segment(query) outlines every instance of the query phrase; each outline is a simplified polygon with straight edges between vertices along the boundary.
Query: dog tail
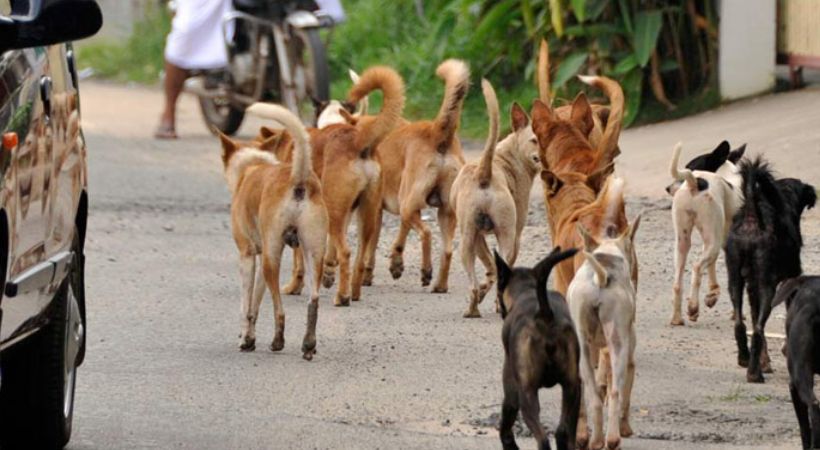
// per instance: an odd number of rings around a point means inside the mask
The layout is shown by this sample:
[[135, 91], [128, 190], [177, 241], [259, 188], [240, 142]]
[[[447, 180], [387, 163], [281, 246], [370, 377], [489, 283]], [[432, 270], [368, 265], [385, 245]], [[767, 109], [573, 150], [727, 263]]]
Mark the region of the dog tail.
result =
[[292, 185], [297, 186], [304, 184], [310, 175], [311, 171], [311, 151], [309, 143], [309, 136], [304, 126], [299, 118], [286, 108], [280, 105], [260, 102], [256, 102], [250, 106], [247, 110], [250, 114], [276, 121], [281, 124], [294, 140], [294, 147], [291, 176], [291, 181]]
[[608, 275], [605, 269], [598, 260], [593, 253], [585, 251], [583, 253], [587, 261], [593, 269], [595, 273], [595, 282], [598, 288], [602, 288], [607, 286], [608, 282]]
[[492, 176], [492, 164], [494, 156], [494, 151], [497, 144], [499, 124], [499, 110], [497, 96], [490, 82], [486, 79], [482, 79], [482, 89], [486, 104], [489, 118], [489, 131], [478, 169], [478, 180], [480, 188], [487, 188], [490, 184]]
[[574, 256], [579, 251], [574, 248], [562, 252], [560, 246], [556, 246], [549, 255], [548, 255], [535, 266], [534, 270], [536, 277], [536, 293], [539, 306], [539, 315], [546, 320], [550, 321], [554, 318], [554, 314], [549, 304], [547, 288], [547, 283], [550, 273], [554, 266], [566, 259]]
[[610, 103], [610, 109], [605, 128], [600, 143], [600, 147], [598, 152], [600, 160], [608, 162], [614, 160], [620, 152], [618, 146], [618, 142], [622, 127], [624, 112], [624, 96], [622, 88], [618, 82], [607, 77], [601, 76], [591, 76], [579, 75], [578, 77], [583, 83], [597, 88], [604, 92]]
[[[364, 116], [368, 114], [369, 106], [369, 97], [365, 96], [360, 100], [358, 108], [356, 112], [360, 116]], [[354, 85], [360, 82], [360, 75], [352, 69], [349, 69], [349, 75]]]
[[784, 202], [782, 197], [777, 187], [769, 165], [762, 157], [758, 156], [753, 160], [746, 160], [741, 163], [740, 172], [742, 180], [742, 191], [744, 195], [744, 208], [748, 205], [747, 214], [751, 213], [757, 222], [761, 224], [764, 219], [761, 209], [761, 194], [774, 210], [776, 217], [783, 212]]
[[445, 95], [435, 122], [443, 140], [439, 141], [438, 152], [446, 152], [459, 126], [462, 107], [469, 87], [469, 79], [470, 73], [469, 68], [465, 62], [455, 59], [449, 59], [439, 64], [435, 74], [445, 82]]
[[682, 149], [682, 143], [678, 142], [674, 147], [672, 159], [670, 163], [670, 174], [672, 178], [678, 181], [685, 181], [689, 189], [696, 193], [697, 190], [697, 180], [691, 170], [687, 169], [678, 169], [680, 156]]
[[401, 77], [394, 69], [383, 66], [375, 66], [367, 69], [361, 76], [359, 80], [348, 93], [348, 101], [355, 105], [374, 90], [381, 90], [384, 98], [382, 107], [375, 119], [362, 126], [358, 135], [356, 145], [359, 150], [370, 147], [385, 135], [396, 127], [401, 117], [405, 101], [404, 83]]
[[551, 105], [550, 91], [549, 56], [549, 48], [546, 40], [542, 38], [540, 45], [536, 72], [539, 98], [542, 102], [548, 106]]
[[801, 288], [805, 280], [805, 277], [796, 277], [785, 280], [778, 289], [772, 301], [771, 309], [786, 301], [787, 308], [794, 297]]

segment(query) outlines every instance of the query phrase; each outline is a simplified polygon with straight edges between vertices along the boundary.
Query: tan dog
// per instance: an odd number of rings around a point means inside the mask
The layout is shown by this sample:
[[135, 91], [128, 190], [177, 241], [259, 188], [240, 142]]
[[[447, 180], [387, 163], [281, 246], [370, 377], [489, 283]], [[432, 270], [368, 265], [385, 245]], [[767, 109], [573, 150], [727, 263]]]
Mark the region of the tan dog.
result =
[[[382, 195], [381, 168], [372, 156], [374, 145], [397, 125], [404, 103], [404, 86], [401, 77], [392, 69], [385, 67], [373, 67], [363, 73], [360, 80], [349, 92], [347, 103], [355, 104], [377, 88], [384, 93], [384, 104], [379, 114], [355, 126], [347, 123], [333, 123], [319, 129], [310, 129], [314, 166], [321, 180], [324, 202], [328, 211], [330, 245], [325, 256], [324, 285], [329, 288], [333, 283], [337, 266], [339, 270], [339, 287], [333, 303], [338, 306], [348, 306], [352, 297], [355, 302], [360, 299], [366, 257], [377, 245]], [[358, 217], [359, 227], [359, 246], [351, 283], [350, 262], [351, 251], [347, 243], [347, 230], [351, 214], [355, 211]], [[290, 138], [282, 137], [279, 147], [274, 151], [281, 160], [288, 161], [293, 154]], [[302, 271], [297, 251], [295, 277], [288, 286], [296, 293], [301, 287], [300, 278]], [[270, 117], [266, 112], [267, 104], [254, 104], [249, 111], [265, 117]]]
[[[421, 281], [423, 286], [428, 286], [432, 278], [431, 243], [431, 232], [421, 219], [421, 210], [428, 206], [438, 208], [438, 221], [443, 239], [440, 269], [432, 292], [447, 292], [456, 221], [455, 213], [450, 202], [450, 189], [464, 161], [461, 145], [456, 135], [459, 126], [461, 109], [469, 87], [469, 69], [464, 62], [457, 60], [448, 60], [440, 64], [435, 73], [445, 81], [445, 96], [436, 120], [412, 122], [399, 127], [387, 135], [377, 148], [377, 156], [382, 166], [384, 185], [384, 209], [401, 217], [400, 230], [392, 246], [390, 272], [394, 278], [399, 278], [404, 271], [403, 252], [408, 234], [411, 228], [420, 234], [422, 249]], [[358, 127], [367, 119], [361, 118]]]
[[[583, 393], [586, 400], [586, 408], [581, 409], [591, 416], [592, 432], [590, 448], [597, 449], [604, 447], [603, 432], [603, 412], [604, 396], [598, 386], [593, 366], [602, 351], [607, 350], [611, 357], [611, 364], [607, 367], [613, 374], [609, 389], [609, 406], [606, 444], [609, 449], [620, 448], [621, 438], [631, 436], [633, 432], [629, 422], [631, 395], [635, 374], [634, 354], [636, 343], [635, 325], [636, 307], [636, 292], [629, 276], [636, 261], [632, 259], [635, 235], [641, 219], [639, 215], [632, 224], [616, 238], [595, 239], [579, 224], [578, 233], [584, 240], [584, 262], [578, 270], [569, 287], [567, 299], [573, 320], [577, 327], [581, 347], [579, 369], [583, 383]], [[577, 442], [582, 448], [587, 442], [586, 413], [579, 416]]]
[[[463, 317], [480, 317], [478, 306], [494, 282], [496, 270], [484, 236], [494, 232], [501, 252], [510, 264], [514, 264], [519, 249], [520, 239], [526, 220], [533, 179], [540, 169], [539, 148], [527, 115], [517, 103], [513, 105], [511, 112], [512, 133], [495, 146], [498, 134], [498, 104], [495, 92], [488, 81], [482, 79], [482, 87], [490, 119], [490, 132], [480, 162], [464, 165], [453, 184], [451, 192], [451, 203], [456, 212], [461, 236], [461, 258], [470, 283], [470, 304]], [[487, 271], [487, 280], [479, 286], [475, 271], [475, 259], [477, 253]]]
[[316, 343], [315, 331], [317, 319], [320, 276], [327, 234], [327, 218], [319, 180], [310, 168], [310, 153], [307, 133], [298, 118], [285, 108], [277, 105], [267, 105], [269, 115], [284, 126], [295, 139], [293, 164], [279, 164], [272, 154], [249, 146], [240, 146], [225, 135], [220, 134], [225, 175], [232, 196], [231, 217], [233, 236], [239, 251], [242, 291], [240, 349], [247, 351], [255, 349], [255, 325], [264, 291], [263, 278], [272, 294], [275, 318], [275, 336], [270, 347], [272, 351], [280, 351], [284, 346], [285, 317], [279, 287], [279, 275], [281, 256], [285, 245], [301, 248], [306, 260], [311, 289], [308, 306], [307, 327], [302, 346], [303, 357], [309, 361], [315, 353]]

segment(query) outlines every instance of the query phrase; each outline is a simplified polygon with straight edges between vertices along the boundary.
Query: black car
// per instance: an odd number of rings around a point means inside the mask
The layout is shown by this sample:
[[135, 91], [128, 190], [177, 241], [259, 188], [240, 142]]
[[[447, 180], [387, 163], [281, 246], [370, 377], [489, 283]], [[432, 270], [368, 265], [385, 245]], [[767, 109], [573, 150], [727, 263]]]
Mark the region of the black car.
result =
[[100, 7], [92, 0], [0, 0], [0, 129], [3, 135], [0, 150], [0, 334], [0, 446], [4, 449], [29, 448], [62, 448], [71, 435], [76, 369], [83, 361], [85, 350], [84, 244], [87, 218], [87, 189], [86, 148], [81, 128], [77, 73], [70, 41], [93, 35], [102, 25]]

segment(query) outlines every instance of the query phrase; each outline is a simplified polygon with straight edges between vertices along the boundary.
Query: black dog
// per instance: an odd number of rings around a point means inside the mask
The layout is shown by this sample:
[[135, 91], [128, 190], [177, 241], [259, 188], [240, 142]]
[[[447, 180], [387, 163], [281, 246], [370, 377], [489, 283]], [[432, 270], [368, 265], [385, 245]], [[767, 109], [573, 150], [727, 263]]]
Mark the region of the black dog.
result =
[[[746, 143], [734, 150], [730, 150], [730, 144], [724, 140], [711, 152], [700, 155], [692, 159], [685, 165], [686, 169], [693, 171], [702, 171], [716, 173], [727, 161], [733, 164], [737, 165], [744, 154], [746, 149]], [[682, 181], [676, 181], [664, 188], [669, 195], [674, 195], [675, 191], [680, 188]]]
[[773, 302], [773, 307], [785, 300], [787, 307], [786, 331], [787, 339], [786, 352], [790, 381], [790, 393], [799, 424], [804, 449], [820, 448], [820, 406], [814, 392], [814, 374], [820, 374], [820, 276], [802, 276], [786, 281], [780, 286]]
[[573, 249], [563, 252], [557, 247], [532, 269], [519, 268], [511, 269], [496, 252], [495, 259], [498, 275], [498, 292], [500, 309], [504, 321], [502, 336], [505, 353], [503, 373], [504, 397], [500, 427], [500, 436], [504, 450], [518, 449], [512, 429], [520, 407], [524, 421], [539, 444], [539, 449], [549, 449], [550, 445], [545, 432], [539, 421], [540, 406], [538, 396], [538, 388], [560, 384], [562, 388], [562, 411], [559, 425], [555, 433], [556, 444], [559, 450], [574, 450], [576, 433], [581, 397], [581, 379], [578, 371], [579, 353], [579, 343], [568, 307], [563, 296], [553, 291], [547, 291], [546, 284], [551, 270], [559, 262], [574, 255], [578, 250]]
[[[771, 372], [764, 329], [772, 308], [772, 302], [777, 284], [781, 281], [801, 274], [800, 251], [802, 244], [800, 229], [800, 217], [805, 208], [812, 208], [816, 201], [815, 188], [796, 179], [782, 179], [775, 181], [768, 164], [759, 157], [755, 160], [741, 162], [742, 190], [745, 198], [743, 205], [733, 219], [726, 245], [726, 253], [729, 288], [735, 315], [735, 336], [738, 348], [738, 364], [747, 368], [747, 381], [764, 383], [763, 371]], [[742, 314], [742, 301], [744, 284], [748, 292], [753, 324], [751, 355], [747, 346], [746, 328]]]

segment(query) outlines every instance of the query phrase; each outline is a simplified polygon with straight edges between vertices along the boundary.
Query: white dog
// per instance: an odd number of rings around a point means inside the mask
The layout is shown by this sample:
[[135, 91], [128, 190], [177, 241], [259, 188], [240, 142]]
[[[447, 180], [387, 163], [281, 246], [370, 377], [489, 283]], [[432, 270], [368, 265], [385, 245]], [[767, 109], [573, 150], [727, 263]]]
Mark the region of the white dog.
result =
[[725, 142], [716, 151], [722, 152], [724, 162], [714, 173], [705, 171], [682, 169], [678, 169], [679, 159], [683, 144], [678, 143], [675, 147], [670, 167], [671, 176], [674, 180], [683, 182], [680, 188], [675, 191], [672, 206], [672, 212], [676, 241], [674, 294], [672, 325], [684, 325], [681, 313], [682, 282], [688, 253], [690, 249], [693, 229], [697, 229], [703, 241], [703, 248], [700, 260], [693, 265], [690, 295], [687, 308], [689, 319], [693, 322], [697, 320], [699, 312], [699, 292], [703, 269], [707, 267], [709, 279], [709, 290], [705, 298], [705, 304], [709, 307], [713, 307], [719, 296], [720, 288], [717, 281], [715, 266], [720, 251], [724, 244], [732, 218], [742, 204], [741, 181], [737, 167], [728, 159], [729, 145]]
[[[599, 353], [606, 349], [610, 355], [612, 378], [608, 391], [608, 419], [606, 443], [609, 449], [620, 448], [621, 437], [628, 437], [632, 435], [629, 417], [631, 393], [635, 375], [634, 355], [636, 340], [634, 325], [636, 312], [636, 291], [631, 278], [631, 268], [635, 263], [632, 258], [634, 237], [640, 223], [640, 214], [620, 236], [604, 238], [600, 241], [593, 237], [579, 224], [578, 229], [584, 241], [584, 255], [586, 260], [577, 271], [568, 289], [567, 299], [573, 320], [577, 327], [580, 343], [580, 358], [579, 367], [586, 407], [582, 409], [577, 428], [577, 444], [582, 448], [589, 442], [589, 448], [597, 449], [603, 447], [603, 414], [604, 392], [596, 381], [593, 364], [599, 360]], [[591, 441], [587, 439], [587, 413], [591, 417], [592, 431]]]

